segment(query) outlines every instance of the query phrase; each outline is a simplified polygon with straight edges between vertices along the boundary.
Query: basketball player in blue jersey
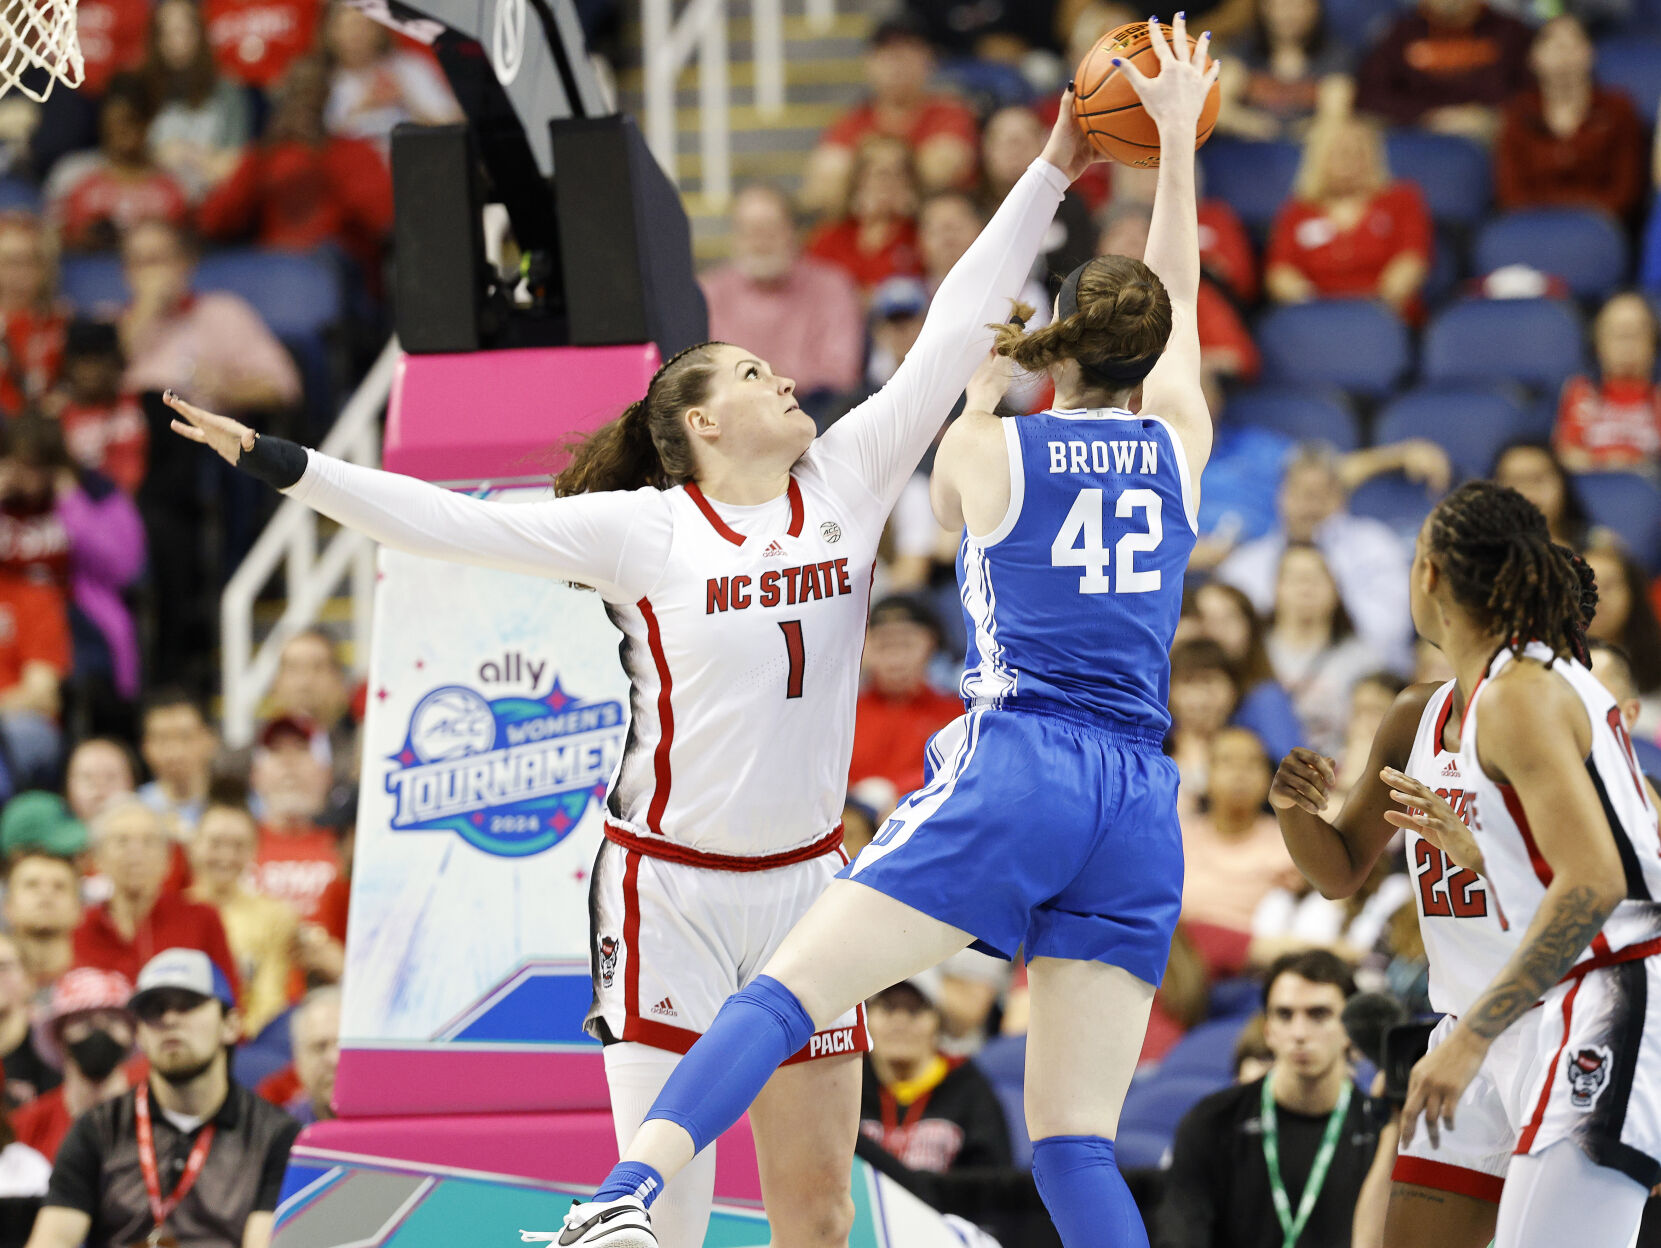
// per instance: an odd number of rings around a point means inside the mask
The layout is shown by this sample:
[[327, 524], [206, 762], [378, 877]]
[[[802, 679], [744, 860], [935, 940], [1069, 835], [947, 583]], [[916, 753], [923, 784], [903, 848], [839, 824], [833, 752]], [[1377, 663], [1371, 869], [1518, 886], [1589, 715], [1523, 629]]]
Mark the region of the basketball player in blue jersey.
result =
[[[1146, 1231], [1115, 1163], [1113, 1141], [1180, 906], [1182, 867], [1175, 766], [1162, 754], [1169, 658], [1198, 505], [1194, 489], [1211, 446], [1195, 318], [1199, 274], [1194, 173], [1196, 121], [1218, 69], [1205, 67], [1208, 36], [1191, 47], [1180, 14], [1169, 34], [1149, 23], [1161, 71], [1152, 79], [1122, 65], [1160, 129], [1162, 160], [1146, 259], [1099, 257], [1066, 278], [1051, 326], [1030, 334], [1008, 326], [968, 389], [968, 409], [941, 443], [931, 488], [938, 518], [964, 530], [959, 577], [971, 644], [962, 688], [968, 711], [929, 743], [926, 786], [906, 799], [874, 840], [809, 909], [756, 979], [731, 998], [673, 1073], [617, 1167], [591, 1201], [573, 1206], [555, 1243], [600, 1248], [657, 1248], [647, 1207], [666, 1182], [738, 1118], [781, 1063], [807, 1045], [823, 1021], [974, 942], [1008, 958], [1025, 950], [1032, 997], [1025, 1098], [1036, 1180], [1065, 1246], [1147, 1245]], [[1002, 421], [992, 411], [1003, 392], [1008, 360], [1051, 374], [1056, 410]]]

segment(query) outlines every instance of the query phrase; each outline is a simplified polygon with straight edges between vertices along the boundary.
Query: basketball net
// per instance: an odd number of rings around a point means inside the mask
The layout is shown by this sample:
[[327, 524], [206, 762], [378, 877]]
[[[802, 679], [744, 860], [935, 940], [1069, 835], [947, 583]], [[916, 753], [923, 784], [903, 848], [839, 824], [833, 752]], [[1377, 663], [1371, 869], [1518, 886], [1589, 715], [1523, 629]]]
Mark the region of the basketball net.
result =
[[[16, 88], [35, 101], [44, 101], [60, 80], [73, 89], [84, 81], [84, 65], [77, 34], [75, 0], [0, 0], [0, 96]], [[24, 75], [33, 68], [45, 70], [45, 84], [39, 87], [23, 82]]]

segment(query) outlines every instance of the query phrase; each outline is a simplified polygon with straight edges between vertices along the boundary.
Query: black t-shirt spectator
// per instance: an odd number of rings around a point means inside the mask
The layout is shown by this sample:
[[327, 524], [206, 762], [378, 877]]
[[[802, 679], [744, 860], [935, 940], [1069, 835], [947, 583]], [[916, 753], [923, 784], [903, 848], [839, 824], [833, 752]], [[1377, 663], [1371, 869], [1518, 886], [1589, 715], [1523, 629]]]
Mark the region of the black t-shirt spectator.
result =
[[[1261, 1116], [1262, 1078], [1249, 1084], [1227, 1088], [1200, 1101], [1182, 1120], [1176, 1135], [1171, 1166], [1153, 1240], [1157, 1248], [1283, 1248], [1284, 1237], [1273, 1202], [1264, 1151]], [[1367, 1115], [1367, 1098], [1356, 1089], [1326, 1179], [1296, 1248], [1349, 1248], [1355, 1203], [1377, 1147], [1377, 1127]], [[1329, 1116], [1306, 1115], [1277, 1106], [1281, 1174], [1291, 1209], [1296, 1212]]]
[[[217, 1131], [198, 1179], [168, 1219], [168, 1231], [184, 1244], [240, 1246], [249, 1214], [275, 1211], [289, 1153], [300, 1128], [293, 1118], [234, 1083], [212, 1121]], [[77, 1119], [59, 1150], [44, 1204], [76, 1209], [92, 1218], [87, 1248], [122, 1248], [145, 1239], [153, 1227], [137, 1146], [134, 1091], [97, 1106]], [[160, 1186], [164, 1196], [177, 1190], [192, 1147], [205, 1123], [187, 1132], [171, 1121], [150, 1095]]]
[[870, 1061], [865, 1059], [861, 1107], [861, 1133], [883, 1146], [910, 1169], [941, 1173], [964, 1167], [1007, 1166], [1013, 1161], [1008, 1127], [999, 1100], [985, 1076], [972, 1063], [956, 1062], [930, 1092], [902, 1108], [887, 1097]]
[[13, 1050], [0, 1057], [0, 1064], [3, 1068], [7, 1101], [10, 1108], [15, 1109], [61, 1084], [62, 1076], [60, 1072], [45, 1062], [33, 1045], [32, 1035], [26, 1031], [23, 1041]]

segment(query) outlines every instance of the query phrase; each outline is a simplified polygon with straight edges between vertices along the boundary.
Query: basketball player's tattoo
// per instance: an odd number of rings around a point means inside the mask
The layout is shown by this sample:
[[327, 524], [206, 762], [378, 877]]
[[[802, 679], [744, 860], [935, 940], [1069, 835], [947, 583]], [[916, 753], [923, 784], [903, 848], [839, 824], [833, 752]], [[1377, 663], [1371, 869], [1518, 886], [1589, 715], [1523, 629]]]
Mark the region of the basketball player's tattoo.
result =
[[1508, 974], [1483, 995], [1463, 1020], [1475, 1034], [1492, 1040], [1530, 1009], [1566, 973], [1603, 926], [1616, 905], [1602, 901], [1593, 887], [1581, 885], [1568, 888], [1556, 899], [1542, 928], [1527, 938], [1508, 966]]
[[1398, 1185], [1392, 1188], [1389, 1199], [1393, 1202], [1397, 1200], [1418, 1200], [1431, 1203], [1442, 1204], [1446, 1203], [1444, 1195], [1436, 1190], [1408, 1186]]

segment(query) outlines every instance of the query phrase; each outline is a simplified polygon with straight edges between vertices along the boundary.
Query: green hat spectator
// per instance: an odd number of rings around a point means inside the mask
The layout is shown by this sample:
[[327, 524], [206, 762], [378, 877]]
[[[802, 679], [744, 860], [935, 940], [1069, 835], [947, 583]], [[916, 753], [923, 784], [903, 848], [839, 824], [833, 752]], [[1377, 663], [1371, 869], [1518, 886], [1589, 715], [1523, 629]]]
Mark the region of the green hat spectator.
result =
[[70, 814], [63, 798], [57, 794], [44, 791], [29, 791], [14, 796], [0, 812], [0, 853], [8, 858], [26, 848], [40, 850], [52, 855], [70, 858], [83, 852], [88, 846], [88, 831], [84, 823]]

